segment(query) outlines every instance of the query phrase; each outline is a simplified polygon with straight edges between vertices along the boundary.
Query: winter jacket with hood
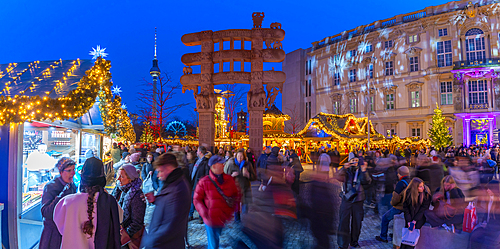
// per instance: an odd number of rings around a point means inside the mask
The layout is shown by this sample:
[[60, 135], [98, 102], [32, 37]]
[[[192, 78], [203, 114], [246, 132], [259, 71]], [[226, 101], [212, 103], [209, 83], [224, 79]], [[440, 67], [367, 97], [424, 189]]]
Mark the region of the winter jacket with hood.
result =
[[[231, 219], [239, 204], [239, 193], [235, 183], [232, 177], [226, 174], [222, 174], [223, 180], [222, 184], [219, 183], [214, 173], [210, 170], [209, 174], [201, 179], [196, 187], [193, 198], [193, 202], [196, 208], [203, 220], [205, 224], [211, 227], [224, 227], [225, 223]], [[214, 185], [210, 179], [212, 179], [221, 189], [226, 196], [235, 200], [233, 207], [229, 207], [225, 200]]]
[[143, 236], [140, 248], [158, 248], [181, 249], [185, 248], [185, 244], [184, 239], [186, 235], [189, 211], [191, 202], [191, 193], [189, 184], [185, 178], [181, 169], [177, 168], [169, 174], [166, 180], [162, 182], [162, 189], [155, 197], [155, 207], [149, 228], [148, 233]]

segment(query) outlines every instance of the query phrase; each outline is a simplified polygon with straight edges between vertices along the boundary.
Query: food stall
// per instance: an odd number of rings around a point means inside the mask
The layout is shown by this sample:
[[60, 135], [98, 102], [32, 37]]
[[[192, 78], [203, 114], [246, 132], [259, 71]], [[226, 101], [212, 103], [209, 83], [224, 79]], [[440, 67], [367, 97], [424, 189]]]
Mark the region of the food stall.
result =
[[[99, 57], [95, 62], [90, 60], [78, 60], [37, 61], [29, 63], [13, 63], [0, 65], [0, 86], [4, 86], [0, 91], [0, 154], [5, 160], [0, 160], [0, 203], [5, 203], [5, 209], [2, 214], [2, 240], [5, 248], [33, 248], [39, 241], [42, 227], [41, 202], [44, 186], [59, 173], [54, 167], [60, 157], [69, 157], [82, 165], [85, 151], [92, 148], [96, 157], [102, 157], [102, 146], [104, 138], [111, 135], [108, 131], [114, 129], [104, 122], [102, 107], [121, 100], [112, 97], [110, 89], [112, 85], [109, 72], [110, 62]], [[115, 113], [119, 114], [124, 111], [111, 109], [104, 114]], [[108, 118], [108, 123], [115, 122], [117, 127], [122, 124]]]

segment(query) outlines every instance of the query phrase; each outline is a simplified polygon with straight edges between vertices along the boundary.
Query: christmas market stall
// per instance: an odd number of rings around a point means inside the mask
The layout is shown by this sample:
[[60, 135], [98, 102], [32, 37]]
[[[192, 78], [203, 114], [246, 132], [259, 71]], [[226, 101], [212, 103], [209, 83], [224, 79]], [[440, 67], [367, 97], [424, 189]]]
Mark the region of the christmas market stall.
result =
[[54, 167], [60, 157], [69, 157], [77, 163], [77, 168], [90, 156], [101, 158], [115, 140], [131, 141], [135, 143], [135, 135], [127, 111], [122, 108], [121, 97], [113, 95], [110, 68], [110, 62], [99, 57], [95, 60], [70, 60], [40, 61], [4, 64], [0, 66], [0, 149], [0, 154], [5, 160], [0, 161], [0, 203], [6, 203], [6, 210], [2, 214], [2, 241], [10, 241], [6, 248], [33, 248], [38, 242], [42, 228], [41, 199], [44, 186], [59, 173]]
[[[370, 125], [369, 126], [367, 117], [357, 118], [352, 114], [338, 115], [332, 114], [320, 113], [309, 120], [305, 128], [296, 134], [303, 136], [303, 144], [307, 153], [323, 148], [336, 149], [342, 154], [348, 154], [348, 152], [359, 149], [366, 149], [366, 145], [368, 141], [368, 136], [370, 136], [370, 140], [373, 141], [383, 140], [384, 136], [376, 131], [370, 121]], [[368, 132], [368, 125], [370, 128], [370, 132]]]
[[[292, 134], [284, 132], [284, 122], [290, 119], [290, 115], [283, 114], [274, 104], [263, 113], [263, 146], [270, 146], [287, 147], [291, 149], [295, 148], [301, 143], [302, 137], [298, 134]], [[246, 136], [242, 136], [243, 145], [248, 146], [249, 139], [248, 135], [244, 135]]]

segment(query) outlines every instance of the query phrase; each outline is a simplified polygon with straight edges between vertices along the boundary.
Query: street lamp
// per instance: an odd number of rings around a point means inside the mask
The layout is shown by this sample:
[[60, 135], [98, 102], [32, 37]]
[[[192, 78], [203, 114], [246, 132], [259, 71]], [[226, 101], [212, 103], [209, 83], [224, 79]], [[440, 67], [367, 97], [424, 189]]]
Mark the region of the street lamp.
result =
[[368, 94], [364, 97], [369, 99], [366, 100], [365, 98], [365, 103], [369, 103], [365, 106], [367, 106], [367, 129], [368, 127], [367, 134], [368, 138], [367, 139], [367, 151], [370, 151], [370, 142], [371, 132], [370, 117], [370, 113], [371, 115], [372, 111], [375, 116], [375, 112], [371, 108], [374, 103], [371, 102], [371, 98], [372, 98], [375, 92], [375, 90], [374, 88], [370, 88], [369, 90], [368, 88]]

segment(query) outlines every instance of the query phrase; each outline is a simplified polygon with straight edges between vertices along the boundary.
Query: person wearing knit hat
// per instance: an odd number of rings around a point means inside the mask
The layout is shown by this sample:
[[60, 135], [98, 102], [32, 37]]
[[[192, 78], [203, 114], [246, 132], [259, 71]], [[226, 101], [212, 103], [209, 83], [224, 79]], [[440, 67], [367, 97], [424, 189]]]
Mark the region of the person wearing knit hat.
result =
[[[118, 169], [118, 182], [111, 194], [118, 202], [123, 211], [123, 220], [122, 227], [125, 231], [121, 233], [121, 241], [128, 241], [135, 236], [141, 238], [144, 231], [144, 220], [146, 208], [146, 203], [142, 200], [141, 196], [143, 193], [141, 189], [142, 181], [136, 168], [130, 164], [125, 164]], [[133, 240], [129, 243], [135, 245], [131, 248], [139, 248], [140, 244], [140, 241]]]
[[139, 161], [141, 154], [140, 152], [137, 152], [130, 155], [130, 164], [131, 164], [135, 167], [140, 171], [142, 170], [142, 166], [139, 162]]
[[60, 248], [73, 248], [77, 244], [81, 248], [108, 248], [119, 249], [121, 245], [120, 238], [120, 225], [118, 209], [118, 205], [116, 199], [103, 190], [106, 183], [106, 178], [104, 172], [104, 167], [102, 161], [92, 156], [86, 160], [82, 168], [80, 188], [80, 193], [65, 196], [55, 205], [53, 219], [55, 224], [62, 237]]
[[64, 197], [76, 193], [77, 189], [73, 181], [73, 177], [75, 174], [75, 162], [71, 159], [67, 157], [59, 159], [55, 166], [61, 174], [45, 185], [42, 196], [42, 206], [41, 211], [43, 219], [43, 227], [39, 245], [40, 248], [58, 249], [61, 248], [61, 237], [53, 220], [53, 216], [55, 205]]
[[355, 154], [352, 152], [350, 152], [348, 156], [348, 162], [352, 162], [350, 161], [355, 158]]

